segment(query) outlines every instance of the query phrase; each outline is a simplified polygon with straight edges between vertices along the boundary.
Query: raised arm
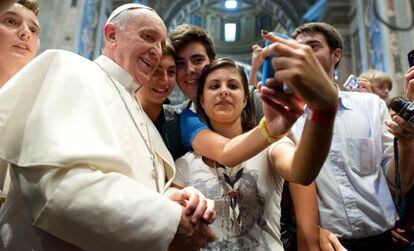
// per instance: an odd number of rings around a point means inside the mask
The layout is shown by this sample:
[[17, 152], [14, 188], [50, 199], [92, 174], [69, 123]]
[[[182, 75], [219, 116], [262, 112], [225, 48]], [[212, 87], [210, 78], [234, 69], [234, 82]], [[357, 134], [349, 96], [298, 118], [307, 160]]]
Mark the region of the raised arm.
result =
[[[263, 134], [263, 127], [258, 126], [248, 132], [231, 139], [229, 139], [210, 130], [198, 117], [195, 113], [187, 109], [183, 111], [180, 118], [181, 132], [182, 132], [184, 148], [187, 148], [190, 144], [196, 153], [205, 157], [216, 160], [218, 162], [227, 166], [234, 166], [252, 157], [270, 145], [271, 140], [266, 139]], [[268, 121], [268, 125], [276, 129], [276, 135], [285, 135], [289, 130], [291, 126], [281, 125], [278, 117], [274, 117]]]
[[[333, 123], [334, 119], [330, 119], [332, 120], [320, 123], [316, 123], [308, 120], [306, 123], [293, 160], [291, 165], [292, 169], [291, 176], [292, 181], [296, 181], [306, 185], [313, 181], [317, 176], [328, 154], [333, 133]], [[308, 164], [312, 162], [312, 166]]]
[[[333, 133], [334, 120], [336, 112], [338, 100], [338, 96], [336, 87], [331, 81], [309, 46], [300, 44], [292, 40], [284, 40], [269, 33], [263, 37], [273, 43], [262, 50], [262, 57], [265, 57], [277, 54], [272, 63], [276, 70], [275, 78], [267, 81], [267, 86], [262, 89], [262, 97], [267, 104], [263, 107], [267, 119], [270, 109], [277, 109], [281, 116], [292, 111], [290, 107], [299, 100], [307, 104], [309, 113], [302, 135], [290, 164], [286, 165], [287, 169], [285, 173], [287, 179], [293, 182], [308, 185], [316, 178], [328, 154]], [[288, 83], [294, 91], [293, 95], [283, 93], [283, 83]], [[271, 134], [274, 129], [268, 128]], [[294, 109], [293, 113], [298, 113]]]
[[263, 60], [262, 59], [260, 56], [262, 49], [259, 45], [255, 44], [252, 47], [252, 55], [251, 70], [250, 72], [248, 81], [249, 85], [256, 86], [257, 82], [257, 72]]
[[[230, 140], [205, 130], [198, 133], [191, 142], [193, 149], [199, 154], [218, 161], [229, 166], [233, 166], [251, 157], [266, 147], [270, 143], [286, 134], [290, 128], [303, 111], [302, 100], [312, 109], [315, 116], [311, 116], [311, 121], [305, 125], [303, 136], [293, 159], [291, 180], [303, 184], [308, 184], [315, 179], [328, 153], [332, 136], [333, 125], [338, 99], [335, 87], [315, 57], [310, 47], [293, 41], [286, 41], [269, 34], [265, 39], [273, 39], [273, 42], [279, 41], [262, 50], [261, 57], [270, 56], [276, 52], [280, 53], [276, 60], [284, 57], [280, 57], [284, 52], [289, 59], [284, 69], [277, 69], [278, 78], [268, 82], [268, 87], [263, 88], [262, 97], [267, 104], [264, 110], [266, 122], [246, 133]], [[292, 95], [281, 92], [283, 81], [290, 83], [296, 94]], [[317, 151], [312, 147], [317, 143], [320, 147]], [[308, 163], [316, 163], [312, 166], [306, 165]], [[292, 67], [297, 68], [294, 72]]]
[[[254, 156], [268, 146], [277, 139], [281, 138], [289, 132], [291, 127], [298, 117], [304, 112], [299, 102], [292, 102], [289, 106], [293, 112], [287, 113], [282, 116], [278, 111], [270, 108], [265, 112], [266, 116], [259, 125], [247, 132], [231, 139], [222, 136], [206, 128], [196, 133], [193, 139], [186, 137], [185, 141], [190, 141], [193, 148], [198, 154], [217, 161], [228, 166], [234, 166]], [[190, 131], [195, 130], [200, 127], [194, 124], [203, 124], [194, 113], [191, 118], [192, 122], [188, 122], [182, 121], [181, 125], [185, 128], [185, 125], [193, 125], [183, 129]], [[190, 120], [186, 115], [181, 119]]]
[[[414, 124], [406, 121], [398, 115], [394, 115], [391, 120], [384, 121], [389, 130], [398, 140], [398, 160], [402, 192], [404, 194], [408, 192], [413, 187], [414, 183]], [[412, 67], [406, 72], [405, 94], [405, 98], [413, 102], [414, 102], [414, 67]], [[398, 194], [398, 189], [396, 189], [395, 178], [396, 172], [394, 162], [390, 166], [387, 170], [387, 180], [392, 191]]]
[[218, 161], [218, 162], [228, 166], [234, 166], [245, 160], [249, 159], [264, 149], [270, 144], [263, 136], [259, 128], [256, 127], [248, 132], [231, 139], [226, 138], [208, 129], [200, 131], [195, 137], [192, 144], [194, 151], [203, 156]]

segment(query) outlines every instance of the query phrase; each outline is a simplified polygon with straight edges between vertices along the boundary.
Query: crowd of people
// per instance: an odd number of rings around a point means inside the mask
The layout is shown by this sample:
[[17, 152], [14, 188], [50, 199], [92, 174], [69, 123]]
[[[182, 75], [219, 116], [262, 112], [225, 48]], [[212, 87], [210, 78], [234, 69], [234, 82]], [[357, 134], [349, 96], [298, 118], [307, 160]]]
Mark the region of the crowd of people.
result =
[[[104, 27], [104, 44], [101, 56], [91, 61], [71, 52], [60, 50], [48, 50], [36, 57], [39, 44], [38, 4], [36, 0], [4, 1], [0, 8], [0, 183], [4, 197], [0, 207], [0, 250], [334, 250], [414, 250], [413, 184], [414, 174], [414, 125], [388, 109], [386, 103], [393, 81], [384, 73], [372, 69], [360, 75], [358, 90], [342, 91], [334, 81], [334, 71], [340, 62], [344, 48], [341, 34], [332, 26], [323, 22], [307, 23], [296, 28], [290, 41], [263, 30], [262, 38], [270, 43], [268, 47], [253, 46], [251, 76], [231, 58], [217, 58], [213, 40], [205, 30], [195, 25], [181, 24], [168, 33], [160, 16], [151, 8], [138, 4], [125, 4], [113, 10]], [[271, 57], [275, 74], [263, 82], [256, 83], [256, 72], [265, 58]], [[407, 70], [403, 94], [407, 100], [414, 100], [414, 66]], [[176, 83], [187, 98], [181, 105], [165, 105]], [[292, 206], [284, 197], [285, 192], [291, 196]], [[286, 92], [283, 85], [288, 85], [294, 92]], [[295, 221], [294, 230], [288, 225]]]

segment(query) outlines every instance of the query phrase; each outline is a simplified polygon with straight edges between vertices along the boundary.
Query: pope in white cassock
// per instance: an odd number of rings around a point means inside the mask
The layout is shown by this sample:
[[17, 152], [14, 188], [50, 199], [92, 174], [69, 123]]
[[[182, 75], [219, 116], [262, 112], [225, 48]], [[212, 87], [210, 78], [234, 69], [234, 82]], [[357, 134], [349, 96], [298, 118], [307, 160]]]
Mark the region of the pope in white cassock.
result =
[[[133, 97], [140, 84], [145, 83], [159, 63], [161, 56], [161, 44], [166, 38], [166, 29], [161, 19], [153, 10], [141, 5], [129, 4], [120, 7], [111, 14], [104, 29], [105, 43], [104, 53], [93, 62], [69, 52], [54, 50], [47, 51], [35, 59], [10, 80], [0, 91], [0, 158], [10, 162], [12, 183], [9, 194], [0, 212], [0, 250], [166, 250], [171, 243], [182, 241], [194, 242], [193, 247], [202, 246], [213, 237], [205, 223], [191, 224], [201, 218], [210, 224], [214, 218], [214, 205], [195, 190], [174, 191], [168, 196], [163, 194], [175, 175], [174, 162], [156, 129], [139, 104]], [[186, 208], [171, 199], [186, 203]]]

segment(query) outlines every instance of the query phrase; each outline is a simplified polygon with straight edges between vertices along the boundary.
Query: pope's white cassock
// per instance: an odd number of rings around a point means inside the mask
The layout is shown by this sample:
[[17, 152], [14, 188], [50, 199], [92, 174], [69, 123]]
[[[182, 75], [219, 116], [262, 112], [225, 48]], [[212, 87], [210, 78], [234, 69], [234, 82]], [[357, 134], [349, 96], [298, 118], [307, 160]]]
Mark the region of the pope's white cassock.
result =
[[93, 62], [70, 52], [51, 50], [39, 56], [24, 68], [0, 89], [0, 157], [12, 163], [11, 174], [12, 184], [7, 199], [0, 212], [1, 250], [166, 250], [176, 231], [181, 215], [181, 206], [157, 192], [157, 188], [163, 192], [173, 179], [175, 172], [173, 160], [156, 129], [133, 96], [138, 87], [122, 68], [105, 56], [101, 56]]

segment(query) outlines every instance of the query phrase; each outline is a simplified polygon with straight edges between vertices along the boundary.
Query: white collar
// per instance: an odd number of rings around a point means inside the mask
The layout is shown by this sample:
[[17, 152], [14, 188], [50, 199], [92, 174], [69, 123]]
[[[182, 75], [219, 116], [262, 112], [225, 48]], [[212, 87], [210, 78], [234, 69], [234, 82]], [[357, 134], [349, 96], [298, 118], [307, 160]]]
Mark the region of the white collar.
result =
[[339, 90], [339, 98], [338, 96], [339, 102], [339, 107], [343, 107], [345, 109], [352, 110], [353, 108], [353, 104], [351, 100], [350, 99], [350, 93], [346, 91], [343, 91]]
[[133, 93], [137, 91], [139, 87], [139, 85], [133, 81], [133, 78], [120, 66], [115, 62], [108, 57], [104, 55], [102, 55], [97, 58], [96, 58], [94, 62], [99, 65], [102, 69], [114, 79], [116, 80], [120, 83], [131, 93]]

